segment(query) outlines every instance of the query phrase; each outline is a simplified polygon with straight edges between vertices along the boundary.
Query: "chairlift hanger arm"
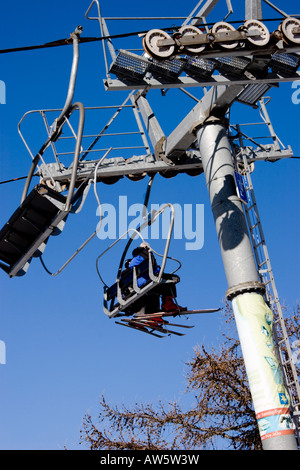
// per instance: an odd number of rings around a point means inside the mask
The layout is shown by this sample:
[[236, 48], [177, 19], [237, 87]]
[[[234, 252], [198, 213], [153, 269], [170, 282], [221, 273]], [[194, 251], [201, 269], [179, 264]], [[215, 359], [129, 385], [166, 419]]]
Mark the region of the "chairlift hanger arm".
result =
[[[55, 121], [55, 127], [53, 131], [34, 158], [26, 181], [22, 196], [21, 203], [24, 201], [27, 195], [31, 180], [38, 164], [43, 154], [51, 143], [56, 141], [60, 134], [66, 118], [68, 119], [75, 109], [79, 109], [80, 114], [78, 130], [72, 173], [70, 187], [66, 205], [66, 210], [69, 210], [75, 184], [77, 170], [79, 158], [82, 135], [83, 134], [84, 118], [85, 113], [83, 105], [80, 103], [75, 103], [72, 107], [72, 102], [74, 94], [76, 80], [78, 68], [79, 56], [79, 46], [78, 48], [79, 36], [82, 31], [82, 27], [78, 26], [71, 36], [73, 43], [73, 56], [71, 72], [67, 96], [64, 106], [59, 116]], [[20, 122], [18, 128], [20, 133]]]
[[[147, 209], [151, 190], [154, 178], [154, 174], [149, 180], [145, 197], [143, 209], [143, 218], [146, 219], [147, 217]], [[126, 255], [131, 244], [133, 240], [133, 237], [130, 237], [130, 238], [126, 245], [121, 258], [118, 270], [117, 279], [118, 281], [120, 278], [122, 269], [125, 259]], [[143, 224], [138, 226], [137, 231], [138, 232], [140, 232], [146, 225], [150, 225], [149, 219], [149, 215], [147, 220]]]
[[79, 59], [79, 36], [83, 29], [81, 26], [78, 26], [75, 31], [76, 32], [71, 33], [71, 37], [73, 41], [73, 58], [71, 71], [68, 90], [66, 101], [60, 115], [57, 119], [57, 127], [63, 123], [65, 115], [66, 115], [72, 103], [75, 87], [77, 75]]

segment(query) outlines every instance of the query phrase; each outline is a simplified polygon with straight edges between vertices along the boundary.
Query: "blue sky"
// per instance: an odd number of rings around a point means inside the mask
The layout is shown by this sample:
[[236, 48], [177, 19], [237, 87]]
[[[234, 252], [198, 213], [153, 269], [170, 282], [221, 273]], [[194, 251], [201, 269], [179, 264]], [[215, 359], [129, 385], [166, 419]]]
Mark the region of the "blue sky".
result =
[[[186, 362], [191, 358], [196, 345], [217, 346], [224, 326], [222, 313], [192, 317], [188, 323], [196, 326], [182, 338], [172, 337], [160, 340], [118, 326], [104, 315], [102, 308], [102, 287], [95, 269], [95, 259], [111, 242], [96, 237], [58, 277], [51, 277], [43, 269], [39, 261], [34, 259], [25, 277], [10, 279], [4, 272], [0, 272], [1, 311], [0, 320], [0, 339], [6, 345], [6, 364], [0, 364], [0, 449], [79, 449], [79, 431], [86, 411], [97, 416], [97, 400], [102, 393], [113, 403], [127, 403], [184, 400]], [[72, 57], [72, 47], [64, 47], [0, 55], [0, 79], [6, 84], [6, 104], [0, 104], [0, 181], [27, 175], [31, 162], [30, 157], [17, 131], [19, 121], [27, 110], [61, 108], [65, 101]], [[300, 231], [299, 216], [299, 160], [293, 159], [273, 163], [261, 162], [256, 164], [253, 176], [254, 187], [280, 298], [291, 309], [299, 300]], [[227, 286], [203, 175], [193, 178], [182, 174], [172, 179], [155, 178], [150, 203], [194, 204], [204, 207], [204, 244], [200, 250], [185, 250], [186, 240], [172, 240], [170, 255], [182, 260], [181, 281], [178, 287], [178, 301], [192, 309], [222, 306]], [[1, 49], [44, 43], [67, 37], [80, 23], [84, 29], [83, 36], [99, 36], [98, 23], [84, 19], [90, 1], [53, 0], [50, 7], [47, 2], [17, 1], [1, 5], [2, 25], [0, 32]], [[102, 83], [105, 73], [101, 44], [97, 43], [81, 44], [78, 77], [74, 100], [81, 101], [86, 106], [119, 105], [127, 96], [126, 92], [105, 91]], [[70, 218], [62, 235], [52, 240], [45, 252], [45, 261], [51, 270], [56, 271], [64, 262], [95, 229], [99, 219], [96, 215], [97, 203], [91, 192], [81, 213]], [[290, 82], [272, 90], [268, 110], [276, 132], [285, 145], [291, 145], [295, 156], [300, 156], [299, 124], [300, 105], [291, 98], [296, 91]], [[174, 2], [153, 0], [151, 6], [135, 1], [126, 4], [118, 0], [112, 4], [104, 0], [102, 6], [103, 16], [187, 16], [197, 3], [192, 1], [174, 8]], [[192, 100], [175, 90], [162, 97], [159, 91], [150, 92], [149, 98], [167, 136], [194, 105]], [[127, 197], [128, 206], [143, 202], [147, 181], [133, 182], [125, 178], [114, 185], [98, 185], [101, 201], [118, 207], [119, 196]], [[24, 184], [24, 180], [0, 185], [1, 208], [0, 222], [1, 228], [19, 205]], [[113, 282], [122, 249], [121, 245], [103, 259], [100, 268], [106, 281]], [[241, 105], [233, 105], [231, 123], [258, 122], [258, 112]], [[23, 125], [31, 146], [36, 151], [45, 140], [35, 119]], [[140, 30], [140, 23], [124, 22], [118, 27], [113, 23], [111, 32]], [[226, 12], [226, 1], [221, 1], [209, 18], [213, 21], [221, 20]], [[244, 14], [243, 2], [233, 1], [234, 14], [231, 19], [243, 20]], [[264, 18], [278, 17], [277, 13], [264, 6]], [[288, 2], [289, 13], [297, 13], [298, 1]], [[153, 249], [162, 250], [164, 240], [153, 240]], [[102, 121], [87, 121], [95, 130], [100, 130]], [[276, 5], [284, 10], [286, 3], [282, 0], [276, 0]], [[119, 125], [125, 126], [129, 124], [124, 118]], [[152, 22], [149, 28], [157, 27]]]

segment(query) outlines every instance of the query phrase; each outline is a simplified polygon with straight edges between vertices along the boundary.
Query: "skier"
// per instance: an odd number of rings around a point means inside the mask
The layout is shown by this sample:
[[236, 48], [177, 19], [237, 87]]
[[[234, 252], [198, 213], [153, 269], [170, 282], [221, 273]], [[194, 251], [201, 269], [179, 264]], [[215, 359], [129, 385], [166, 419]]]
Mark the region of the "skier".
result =
[[[152, 289], [150, 293], [145, 295], [145, 298], [141, 299], [142, 306], [138, 313], [155, 313], [159, 311], [168, 312], [177, 312], [185, 311], [186, 308], [180, 306], [173, 300], [177, 296], [175, 282], [179, 281], [179, 277], [177, 276], [174, 282], [161, 284]], [[135, 248], [132, 253], [133, 257], [129, 264], [129, 268], [132, 269], [136, 266], [138, 266], [144, 261], [148, 259], [150, 253], [153, 268], [153, 272], [156, 276], [159, 273], [160, 269], [152, 252], [150, 252], [150, 247], [148, 243], [142, 242], [139, 247]], [[137, 281], [139, 287], [143, 286], [150, 280], [148, 270], [146, 272], [141, 274]], [[165, 274], [161, 277], [165, 280], [174, 279], [175, 275]], [[161, 308], [159, 308], [159, 298], [161, 295]]]

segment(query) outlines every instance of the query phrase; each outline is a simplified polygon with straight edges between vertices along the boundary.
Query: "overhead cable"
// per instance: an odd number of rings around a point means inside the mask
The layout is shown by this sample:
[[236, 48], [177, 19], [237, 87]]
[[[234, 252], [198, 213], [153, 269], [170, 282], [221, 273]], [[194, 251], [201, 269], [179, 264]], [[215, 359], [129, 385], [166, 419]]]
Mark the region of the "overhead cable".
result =
[[[61, 39], [43, 44], [39, 45], [25, 46], [4, 49], [0, 49], [0, 54], [10, 53], [17, 52], [21, 52], [40, 49], [47, 48], [57, 47], [71, 45], [72, 43], [72, 38], [68, 37], [70, 38], [65, 39]], [[111, 39], [123, 38], [137, 35], [141, 35], [145, 34], [150, 30], [144, 30], [142, 31], [137, 31], [128, 33], [124, 33], [113, 35], [97, 37], [80, 37], [79, 42], [82, 43], [87, 43], [101, 41]], [[178, 30], [181, 26], [173, 26], [162, 28], [159, 29], [166, 30]], [[270, 21], [281, 21], [283, 18], [271, 18], [260, 20], [265, 22]], [[240, 21], [237, 20], [229, 22], [233, 24], [243, 23], [244, 19]], [[205, 23], [205, 26], [213, 26], [214, 23]], [[300, 15], [293, 15], [296, 17], [300, 16]]]

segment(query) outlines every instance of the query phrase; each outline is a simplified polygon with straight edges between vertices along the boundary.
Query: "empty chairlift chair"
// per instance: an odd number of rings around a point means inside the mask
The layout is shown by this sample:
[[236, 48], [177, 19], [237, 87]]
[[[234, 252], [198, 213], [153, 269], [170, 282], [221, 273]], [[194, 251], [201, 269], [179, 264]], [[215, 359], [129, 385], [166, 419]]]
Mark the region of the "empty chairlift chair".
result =
[[[50, 235], [56, 235], [60, 233], [74, 201], [74, 193], [83, 130], [85, 113], [83, 105], [79, 102], [72, 104], [79, 57], [78, 42], [78, 37], [81, 32], [82, 28], [78, 26], [71, 36], [73, 43], [73, 59], [67, 99], [60, 115], [56, 120], [56, 127], [33, 159], [24, 190], [21, 204], [0, 232], [0, 267], [11, 277], [20, 276], [26, 273], [32, 257], [41, 256]], [[39, 183], [27, 196], [27, 192], [32, 177], [40, 159], [50, 144], [58, 139], [67, 120], [77, 108], [79, 112], [79, 121], [73, 160], [72, 165], [72, 172], [67, 197], [45, 185]]]
[[66, 197], [50, 188], [39, 183], [30, 193], [25, 199], [0, 231], [0, 266], [10, 277], [19, 276], [25, 274], [33, 256], [40, 256], [50, 235], [56, 235], [61, 232], [64, 221], [68, 213], [64, 209], [66, 201]]

